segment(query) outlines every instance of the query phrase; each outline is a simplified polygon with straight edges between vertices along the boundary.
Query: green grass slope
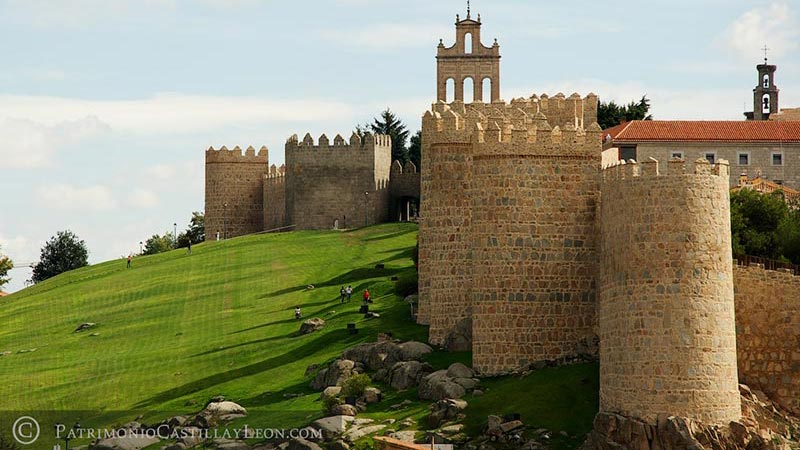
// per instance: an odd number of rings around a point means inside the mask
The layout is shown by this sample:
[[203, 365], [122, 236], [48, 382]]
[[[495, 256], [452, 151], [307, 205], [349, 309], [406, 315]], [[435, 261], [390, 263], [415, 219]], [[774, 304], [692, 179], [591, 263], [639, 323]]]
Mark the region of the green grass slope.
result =
[[[254, 236], [194, 246], [191, 257], [181, 250], [135, 259], [130, 270], [121, 259], [67, 273], [5, 298], [0, 306], [0, 353], [11, 350], [12, 354], [0, 358], [0, 409], [22, 411], [72, 410], [95, 416], [100, 423], [117, 418], [119, 412], [187, 411], [187, 402], [196, 401], [200, 406], [209, 398], [220, 393], [247, 406], [265, 406], [284, 401], [283, 393], [304, 393], [307, 382], [303, 375], [308, 365], [325, 361], [356, 343], [374, 339], [378, 332], [391, 331], [400, 339], [426, 339], [425, 328], [410, 323], [407, 307], [396, 294], [391, 277], [410, 278], [414, 272], [410, 255], [416, 240], [416, 225], [390, 224], [349, 232], [301, 232]], [[305, 336], [295, 336], [300, 324], [293, 316], [294, 306], [300, 306], [305, 317], [323, 317], [328, 323], [324, 331]], [[358, 312], [361, 291], [368, 287], [376, 300], [372, 309], [384, 313], [382, 319], [366, 321]], [[352, 302], [339, 304], [339, 287], [351, 283], [355, 291]], [[97, 322], [97, 328], [77, 334], [72, 331], [83, 322]], [[354, 337], [346, 333], [346, 323], [355, 321], [362, 332]], [[299, 404], [296, 408], [317, 411], [320, 406]], [[378, 262], [386, 264], [383, 270], [373, 268]]]
[[[416, 277], [411, 256], [418, 230], [414, 224], [388, 224], [347, 232], [297, 232], [246, 237], [194, 246], [192, 256], [182, 250], [134, 259], [131, 269], [126, 269], [124, 260], [110, 261], [61, 275], [0, 300], [0, 353], [12, 352], [0, 358], [0, 422], [12, 421], [20, 412], [37, 416], [46, 431], [56, 421], [100, 428], [125, 423], [142, 414], [145, 423], [199, 411], [208, 399], [220, 394], [248, 408], [249, 416], [233, 426], [247, 424], [251, 427], [288, 428], [302, 426], [322, 415], [319, 394], [308, 389], [307, 366], [328, 362], [350, 346], [375, 339], [380, 332], [392, 332], [397, 339], [426, 341], [427, 329], [412, 322], [402, 295]], [[597, 404], [597, 365], [539, 371], [525, 378], [504, 378], [485, 381], [486, 395], [469, 399], [467, 429], [478, 433], [488, 414], [521, 413], [526, 424], [579, 435], [589, 430]], [[385, 402], [372, 406], [365, 416], [377, 418], [423, 418], [428, 411], [427, 403], [417, 403], [399, 412], [389, 409], [390, 404], [416, 397], [415, 391], [399, 393], [386, 391]], [[301, 322], [292, 317], [295, 306], [301, 306], [304, 318], [321, 317], [328, 323], [323, 330], [302, 337], [296, 334]], [[365, 320], [358, 312], [361, 292], [368, 287], [376, 301], [370, 309], [381, 314], [380, 319]], [[470, 355], [436, 352], [428, 360], [439, 369], [454, 361], [469, 363]], [[339, 304], [339, 288], [350, 283], [355, 291], [351, 303]], [[75, 328], [83, 322], [97, 322], [97, 327], [77, 334]], [[355, 321], [361, 333], [351, 337], [345, 327]], [[571, 441], [557, 447], [573, 448]]]

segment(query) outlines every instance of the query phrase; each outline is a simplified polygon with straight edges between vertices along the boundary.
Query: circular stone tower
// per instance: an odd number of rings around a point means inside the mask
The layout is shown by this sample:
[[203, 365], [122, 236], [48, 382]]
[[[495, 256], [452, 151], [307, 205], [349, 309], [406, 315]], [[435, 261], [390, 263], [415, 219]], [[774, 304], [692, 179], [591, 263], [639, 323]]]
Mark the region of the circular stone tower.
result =
[[684, 160], [669, 161], [666, 174], [659, 174], [658, 161], [623, 163], [603, 171], [601, 210], [601, 253], [598, 318], [600, 334], [600, 412], [616, 413], [654, 423], [660, 413], [697, 419], [709, 424], [721, 424], [742, 418], [737, 372], [729, 197], [729, 167], [725, 160], [713, 166], [704, 160], [697, 160], [695, 173], [686, 174]]

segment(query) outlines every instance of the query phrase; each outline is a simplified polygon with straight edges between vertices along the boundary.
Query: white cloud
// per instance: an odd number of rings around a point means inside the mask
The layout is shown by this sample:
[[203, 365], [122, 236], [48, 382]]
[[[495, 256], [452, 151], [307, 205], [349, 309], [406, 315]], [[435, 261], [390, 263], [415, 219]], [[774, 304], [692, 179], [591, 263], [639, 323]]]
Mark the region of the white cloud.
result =
[[763, 58], [763, 50], [761, 50], [765, 44], [770, 48], [769, 55], [773, 57], [779, 57], [789, 54], [798, 48], [798, 39], [800, 39], [800, 21], [794, 11], [785, 0], [771, 3], [768, 7], [761, 7], [750, 10], [739, 17], [717, 38], [716, 43], [730, 50], [742, 58], [750, 61]]
[[116, 201], [111, 190], [107, 186], [97, 185], [85, 187], [77, 187], [70, 185], [62, 184], [42, 185], [36, 191], [37, 195], [41, 205], [46, 208], [53, 209], [76, 211], [101, 211], [114, 209], [116, 206]]
[[71, 98], [15, 95], [0, 95], [0, 118], [7, 117], [23, 118], [46, 124], [54, 124], [77, 117], [94, 116], [117, 131], [147, 134], [163, 134], [205, 132], [230, 126], [245, 127], [272, 122], [309, 122], [338, 119], [352, 114], [353, 108], [348, 104], [330, 101], [304, 100], [274, 100], [262, 98], [189, 95], [166, 93], [139, 100], [88, 100]]
[[0, 5], [4, 18], [40, 27], [51, 27], [58, 26], [72, 28], [80, 27], [136, 15], [144, 16], [148, 14], [174, 10], [176, 6], [176, 0], [73, 0], [69, 1], [57, 0], [4, 0]]
[[128, 201], [131, 206], [142, 208], [153, 208], [159, 204], [158, 196], [153, 192], [149, 190], [141, 188], [135, 188], [128, 197]]
[[55, 152], [61, 147], [79, 142], [85, 139], [96, 136], [108, 131], [108, 126], [93, 116], [88, 116], [82, 119], [59, 122], [53, 125], [46, 125], [29, 119], [3, 118], [0, 114], [0, 138], [6, 143], [0, 147], [0, 160], [5, 168], [28, 168], [39, 167], [51, 164]]
[[168, 164], [156, 164], [146, 169], [146, 175], [162, 181], [167, 180], [171, 180], [177, 172], [176, 168], [172, 165]]
[[373, 24], [357, 29], [333, 29], [323, 30], [319, 33], [323, 39], [334, 40], [347, 45], [378, 51], [384, 51], [388, 49], [410, 48], [428, 46], [436, 43], [439, 39], [452, 34], [451, 28], [440, 24], [402, 24], [385, 23], [381, 24]]

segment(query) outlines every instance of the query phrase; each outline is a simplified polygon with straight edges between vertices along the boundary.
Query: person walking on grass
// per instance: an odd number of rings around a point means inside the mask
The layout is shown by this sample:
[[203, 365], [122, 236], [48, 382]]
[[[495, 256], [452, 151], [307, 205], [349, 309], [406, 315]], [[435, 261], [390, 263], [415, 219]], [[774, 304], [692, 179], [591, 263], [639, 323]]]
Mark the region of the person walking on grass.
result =
[[131, 268], [132, 254], [129, 254], [128, 258], [127, 256], [127, 268], [129, 269]]
[[363, 294], [363, 298], [364, 304], [366, 304], [371, 303], [370, 294], [367, 288], [364, 292]]
[[300, 307], [298, 305], [295, 309], [295, 318], [299, 320], [302, 316]]
[[187, 254], [190, 255], [192, 254], [192, 243], [190, 239], [188, 242], [187, 250]]
[[345, 302], [346, 292], [345, 288], [343, 285], [340, 289], [340, 303], [344, 303]]
[[346, 289], [347, 301], [348, 302], [350, 302], [353, 290], [351, 285], [348, 285]]

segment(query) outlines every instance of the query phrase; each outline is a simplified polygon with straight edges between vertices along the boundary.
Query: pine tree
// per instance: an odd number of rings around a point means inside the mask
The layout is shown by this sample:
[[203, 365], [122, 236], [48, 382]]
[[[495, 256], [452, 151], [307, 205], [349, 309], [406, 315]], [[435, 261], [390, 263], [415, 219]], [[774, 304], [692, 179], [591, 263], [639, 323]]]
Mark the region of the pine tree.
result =
[[650, 100], [644, 95], [639, 102], [632, 102], [624, 106], [618, 105], [613, 101], [608, 103], [600, 102], [598, 105], [598, 123], [602, 129], [608, 129], [621, 123], [636, 120], [652, 120], [652, 115], [649, 114], [650, 106]]
[[67, 230], [59, 232], [49, 240], [41, 250], [40, 261], [33, 267], [32, 282], [37, 283], [65, 272], [88, 265], [88, 250], [85, 242], [77, 237], [73, 232]]
[[392, 143], [392, 160], [399, 160], [402, 164], [409, 160], [408, 150], [406, 146], [408, 139], [409, 132], [403, 122], [387, 107], [380, 115], [374, 119], [372, 123], [356, 127], [356, 133], [362, 136], [367, 131], [377, 134], [390, 135]]

